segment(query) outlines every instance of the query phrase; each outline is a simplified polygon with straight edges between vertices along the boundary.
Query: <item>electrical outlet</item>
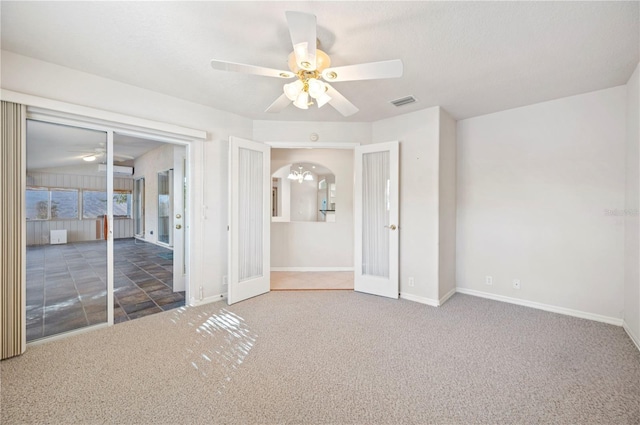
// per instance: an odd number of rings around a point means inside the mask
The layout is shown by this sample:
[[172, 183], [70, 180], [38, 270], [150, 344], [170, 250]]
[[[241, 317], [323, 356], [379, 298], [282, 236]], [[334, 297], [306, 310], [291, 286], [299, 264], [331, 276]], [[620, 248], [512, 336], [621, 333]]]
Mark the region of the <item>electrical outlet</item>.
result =
[[521, 287], [521, 283], [519, 279], [514, 279], [512, 283], [514, 289], [518, 289], [518, 291]]
[[228, 284], [228, 280], [227, 275], [224, 275], [223, 277], [222, 284], [223, 286]]
[[414, 277], [409, 277], [408, 280], [408, 285], [411, 287], [413, 287], [415, 282], [414, 281]]
[[492, 285], [493, 283], [492, 276], [485, 276], [485, 284], [488, 285]]

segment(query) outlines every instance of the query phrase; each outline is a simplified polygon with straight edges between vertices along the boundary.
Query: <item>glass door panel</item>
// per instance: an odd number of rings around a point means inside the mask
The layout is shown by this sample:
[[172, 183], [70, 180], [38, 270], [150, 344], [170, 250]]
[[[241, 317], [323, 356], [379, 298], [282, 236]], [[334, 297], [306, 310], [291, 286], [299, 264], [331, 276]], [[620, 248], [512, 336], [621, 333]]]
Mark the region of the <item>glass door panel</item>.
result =
[[113, 201], [107, 182], [108, 132], [30, 119], [27, 122], [27, 158], [26, 227], [27, 231], [26, 310], [28, 342], [95, 325], [108, 323], [108, 270], [109, 202]]
[[158, 172], [158, 242], [159, 242], [172, 246], [173, 242], [172, 239], [173, 196], [173, 169]]
[[145, 178], [140, 178], [135, 180], [134, 185], [134, 232], [135, 236], [140, 237], [144, 237], [145, 230], [144, 227], [144, 210]]

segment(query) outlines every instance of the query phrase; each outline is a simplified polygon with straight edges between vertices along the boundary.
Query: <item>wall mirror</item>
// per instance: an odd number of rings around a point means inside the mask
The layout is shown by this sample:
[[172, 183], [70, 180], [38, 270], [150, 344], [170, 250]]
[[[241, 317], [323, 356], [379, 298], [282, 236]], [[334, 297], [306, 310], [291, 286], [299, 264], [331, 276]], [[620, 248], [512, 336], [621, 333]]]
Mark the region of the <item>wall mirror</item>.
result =
[[326, 167], [320, 164], [308, 162], [292, 163], [278, 169], [272, 176], [272, 221], [277, 222], [335, 222], [336, 216], [336, 190], [335, 175]]

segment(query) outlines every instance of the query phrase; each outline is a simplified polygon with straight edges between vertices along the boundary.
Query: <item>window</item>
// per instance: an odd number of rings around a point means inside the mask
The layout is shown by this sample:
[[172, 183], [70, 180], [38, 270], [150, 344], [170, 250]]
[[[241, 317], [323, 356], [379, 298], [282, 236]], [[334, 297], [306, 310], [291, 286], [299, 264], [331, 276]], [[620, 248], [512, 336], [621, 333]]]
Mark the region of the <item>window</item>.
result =
[[25, 195], [26, 205], [26, 216], [27, 220], [43, 220], [66, 219], [78, 219], [78, 190], [72, 189], [57, 189], [35, 188], [28, 188]]
[[26, 204], [26, 216], [27, 220], [49, 220], [49, 204], [50, 206], [49, 191], [46, 189], [27, 189], [25, 198]]
[[[84, 190], [82, 194], [83, 208], [83, 218], [91, 219], [101, 217], [107, 214], [107, 194], [103, 191], [98, 191]], [[113, 214], [114, 218], [131, 218], [132, 204], [132, 196], [131, 192], [125, 191], [114, 191], [112, 202], [113, 202]]]
[[[70, 189], [29, 187], [26, 191], [26, 220], [63, 220], [79, 218], [79, 200], [81, 195], [82, 203], [82, 218], [87, 219], [99, 218], [106, 214], [106, 192], [102, 191]], [[133, 199], [131, 191], [114, 191], [113, 198], [113, 212], [114, 218], [132, 218], [132, 205]]]
[[78, 219], [78, 190], [73, 190], [51, 189], [50, 194], [51, 198], [50, 219]]

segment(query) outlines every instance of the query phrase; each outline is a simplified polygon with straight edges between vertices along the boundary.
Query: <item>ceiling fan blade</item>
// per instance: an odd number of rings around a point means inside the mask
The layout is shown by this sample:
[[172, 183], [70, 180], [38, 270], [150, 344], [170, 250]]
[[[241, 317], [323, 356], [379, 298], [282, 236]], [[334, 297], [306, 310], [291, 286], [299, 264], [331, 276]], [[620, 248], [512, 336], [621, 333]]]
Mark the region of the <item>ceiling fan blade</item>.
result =
[[331, 97], [331, 99], [328, 103], [345, 117], [352, 115], [358, 112], [360, 110], [354, 105], [335, 89], [328, 84], [326, 84], [327, 88], [327, 95]]
[[295, 77], [295, 74], [289, 71], [278, 70], [270, 68], [263, 67], [216, 60], [211, 60], [211, 67], [217, 70], [234, 72], [280, 78], [291, 78]]
[[379, 79], [392, 78], [397, 78], [403, 76], [403, 64], [401, 60], [384, 61], [328, 68], [322, 72], [322, 76], [326, 81], [337, 82], [359, 80]]
[[275, 100], [265, 111], [265, 112], [270, 113], [275, 113], [279, 112], [288, 106], [291, 102], [291, 100], [284, 94], [283, 94]]
[[288, 11], [285, 13], [289, 27], [290, 34], [298, 67], [305, 70], [316, 70], [316, 17], [315, 15], [302, 12]]

